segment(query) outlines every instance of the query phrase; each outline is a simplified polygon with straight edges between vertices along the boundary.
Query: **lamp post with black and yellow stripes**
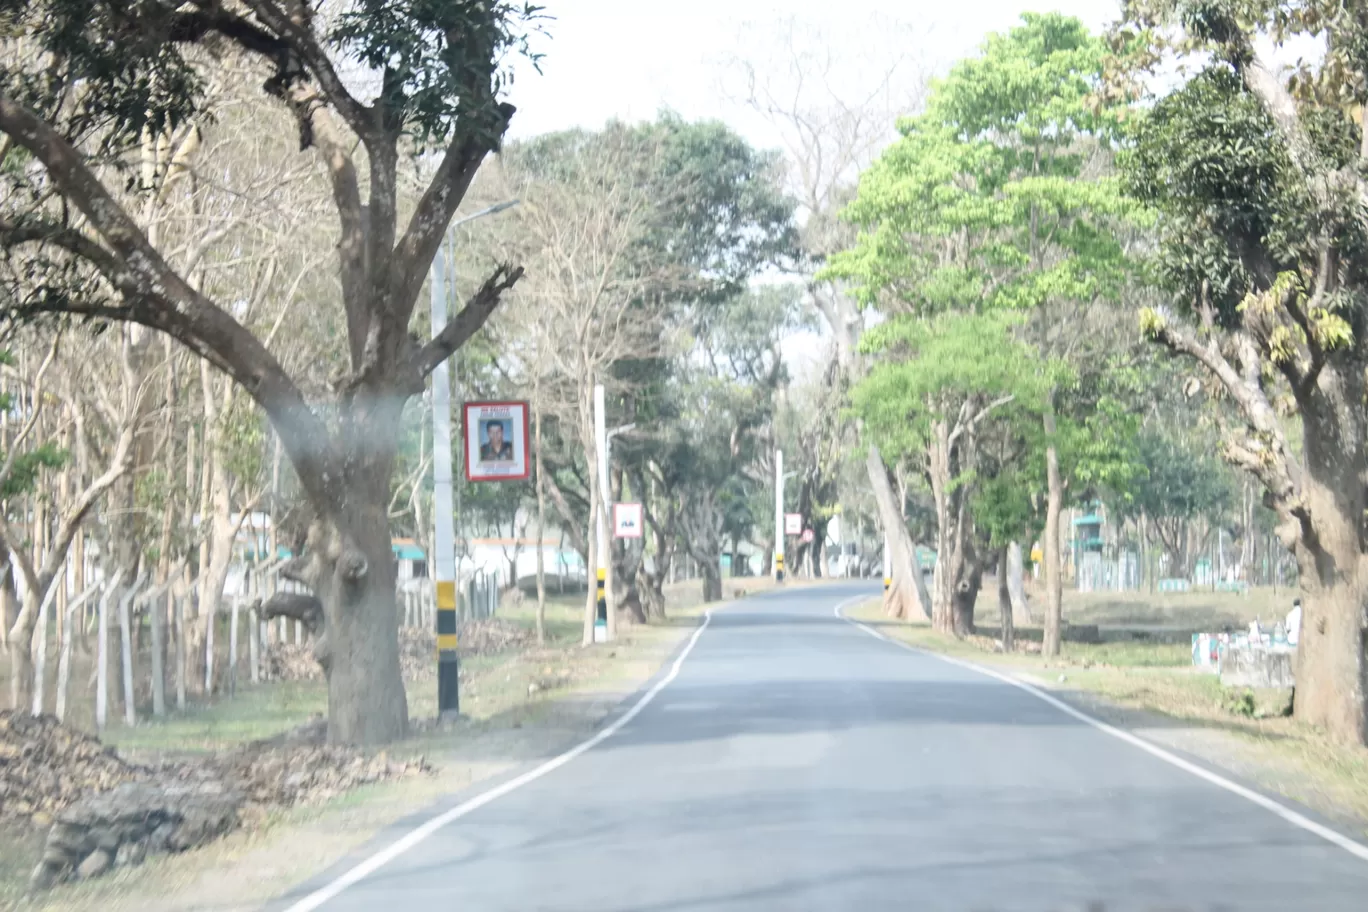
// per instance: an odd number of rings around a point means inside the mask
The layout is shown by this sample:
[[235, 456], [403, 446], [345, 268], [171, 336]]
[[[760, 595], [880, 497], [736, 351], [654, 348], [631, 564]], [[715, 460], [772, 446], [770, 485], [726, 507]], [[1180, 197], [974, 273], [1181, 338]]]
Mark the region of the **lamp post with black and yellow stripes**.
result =
[[[434, 582], [437, 621], [438, 699], [438, 716], [447, 717], [459, 713], [458, 662], [458, 623], [455, 563], [455, 540], [451, 446], [452, 436], [450, 380], [447, 363], [445, 359], [437, 364], [432, 373], [433, 434], [434, 528], [433, 552], [429, 564]], [[432, 263], [430, 281], [431, 334], [435, 338], [447, 325], [448, 271], [447, 250], [439, 249]], [[491, 206], [452, 222], [448, 231], [468, 221], [505, 210], [517, 204], [519, 200], [511, 200]]]

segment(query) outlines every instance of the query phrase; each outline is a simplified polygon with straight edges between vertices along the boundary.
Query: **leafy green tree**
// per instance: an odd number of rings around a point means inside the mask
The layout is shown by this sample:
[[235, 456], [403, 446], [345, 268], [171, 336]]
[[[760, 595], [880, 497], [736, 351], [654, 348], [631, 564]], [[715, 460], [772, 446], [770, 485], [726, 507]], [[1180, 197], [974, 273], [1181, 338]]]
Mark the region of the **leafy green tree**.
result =
[[[1138, 113], [1132, 148], [1124, 163], [1130, 191], [1158, 213], [1157, 273], [1165, 302], [1142, 313], [1141, 329], [1158, 344], [1200, 367], [1224, 400], [1222, 451], [1226, 459], [1259, 479], [1267, 506], [1278, 515], [1278, 536], [1297, 558], [1305, 610], [1297, 661], [1296, 717], [1354, 743], [1368, 743], [1368, 667], [1361, 614], [1368, 586], [1368, 543], [1362, 525], [1368, 502], [1368, 334], [1364, 331], [1368, 285], [1368, 233], [1362, 216], [1368, 197], [1367, 141], [1361, 113], [1368, 76], [1368, 25], [1360, 5], [1314, 0], [1215, 0], [1199, 3], [1145, 0], [1132, 3], [1111, 36], [1116, 57], [1108, 90], [1121, 99], [1143, 94], [1149, 73], [1176, 62], [1191, 65], [1197, 74]], [[1283, 76], [1269, 55], [1274, 47], [1307, 38], [1326, 50], [1321, 61]], [[1290, 415], [1302, 445], [1283, 423]]]
[[[1001, 310], [1031, 311], [1034, 317], [1023, 330], [1045, 360], [1062, 362], [1057, 375], [1077, 382], [1056, 384], [1043, 401], [1045, 487], [1046, 653], [1058, 651], [1060, 616], [1059, 518], [1068, 478], [1061, 466], [1061, 440], [1086, 424], [1091, 401], [1068, 402], [1070, 392], [1088, 388], [1080, 374], [1099, 363], [1090, 349], [1091, 310], [1120, 296], [1129, 268], [1114, 226], [1137, 208], [1121, 191], [1118, 179], [1106, 174], [1116, 117], [1089, 103], [1102, 72], [1106, 46], [1076, 19], [1056, 14], [1025, 14], [1022, 26], [988, 38], [979, 57], [961, 61], [933, 89], [925, 114], [900, 122], [901, 137], [861, 178], [859, 193], [844, 214], [863, 229], [854, 247], [832, 257], [826, 276], [850, 282], [866, 306], [925, 315], [946, 312]], [[1086, 474], [1116, 460], [1076, 441], [1077, 468]]]
[[963, 635], [972, 631], [974, 607], [987, 557], [976, 534], [973, 505], [984, 460], [981, 444], [988, 431], [987, 424], [1000, 418], [1006, 406], [1039, 410], [1041, 364], [1034, 350], [1012, 334], [1019, 319], [1000, 310], [979, 314], [950, 312], [927, 318], [903, 316], [866, 331], [860, 350], [879, 357], [864, 380], [852, 390], [852, 404], [872, 441], [888, 456], [909, 461], [931, 492], [936, 518], [936, 549], [932, 621], [934, 628]]
[[1228, 514], [1234, 502], [1228, 470], [1217, 461], [1211, 440], [1147, 430], [1138, 439], [1139, 456], [1148, 471], [1134, 483], [1134, 509], [1143, 511], [1168, 555], [1175, 574], [1184, 575], [1190, 571], [1191, 545], [1189, 528], [1194, 519], [1205, 518], [1217, 523]]

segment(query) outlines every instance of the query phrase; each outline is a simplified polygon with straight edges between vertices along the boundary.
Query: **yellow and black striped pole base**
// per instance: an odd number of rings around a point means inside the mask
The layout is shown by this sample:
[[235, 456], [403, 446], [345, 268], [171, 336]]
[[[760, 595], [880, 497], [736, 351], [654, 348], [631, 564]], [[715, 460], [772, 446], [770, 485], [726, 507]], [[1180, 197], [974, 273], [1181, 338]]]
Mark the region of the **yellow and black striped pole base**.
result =
[[607, 611], [606, 588], [606, 569], [600, 566], [597, 570], [596, 595], [596, 616], [594, 638], [595, 642], [607, 642]]
[[784, 555], [778, 552], [775, 556], [775, 576], [776, 582], [782, 583], [784, 580]]
[[458, 714], [459, 708], [458, 628], [456, 590], [454, 581], [436, 581], [437, 620], [438, 684], [438, 707], [439, 717]]

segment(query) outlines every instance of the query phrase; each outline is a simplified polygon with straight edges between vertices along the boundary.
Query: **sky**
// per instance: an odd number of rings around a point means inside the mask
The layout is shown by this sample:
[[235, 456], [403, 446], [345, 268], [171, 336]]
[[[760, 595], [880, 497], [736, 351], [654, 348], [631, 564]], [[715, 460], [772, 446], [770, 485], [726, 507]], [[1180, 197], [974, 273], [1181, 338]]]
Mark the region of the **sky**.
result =
[[[828, 97], [861, 100], [882, 84], [890, 114], [909, 111], [927, 75], [943, 73], [954, 60], [973, 53], [988, 33], [1011, 28], [1024, 10], [1057, 11], [1076, 16], [1098, 31], [1116, 16], [1119, 0], [1060, 0], [1035, 6], [1020, 0], [964, 0], [934, 3], [924, 0], [696, 0], [540, 0], [551, 19], [544, 23], [547, 34], [534, 37], [533, 50], [542, 54], [540, 73], [525, 60], [515, 61], [509, 99], [518, 109], [508, 133], [514, 139], [572, 127], [598, 128], [611, 119], [633, 121], [650, 119], [666, 107], [689, 119], [721, 119], [759, 148], [782, 148], [784, 136], [739, 100], [746, 87], [743, 62], [749, 62], [769, 79], [776, 94], [793, 90], [799, 77], [825, 79]], [[785, 341], [784, 351], [792, 373], [800, 380], [818, 366], [824, 345], [819, 336], [802, 332]], [[795, 43], [807, 58], [814, 53], [830, 62], [822, 73], [795, 73], [787, 64]]]
[[900, 57], [910, 70], [920, 67], [941, 71], [953, 60], [972, 52], [989, 32], [1011, 28], [1023, 10], [1057, 11], [1076, 16], [1097, 30], [1115, 17], [1118, 0], [1057, 0], [1036, 5], [1020, 0], [967, 0], [939, 4], [924, 0], [698, 0], [682, 3], [665, 0], [539, 0], [553, 19], [545, 23], [548, 34], [534, 40], [534, 49], [543, 54], [540, 75], [527, 64], [518, 65], [510, 99], [519, 109], [509, 132], [517, 138], [574, 126], [598, 127], [611, 118], [650, 119], [664, 105], [689, 118], [721, 118], [759, 145], [773, 144], [774, 137], [726, 96], [736, 71], [728, 62], [737, 56], [761, 63], [779, 38], [785, 19], [820, 32], [851, 92], [859, 92], [861, 75], [875, 77]]

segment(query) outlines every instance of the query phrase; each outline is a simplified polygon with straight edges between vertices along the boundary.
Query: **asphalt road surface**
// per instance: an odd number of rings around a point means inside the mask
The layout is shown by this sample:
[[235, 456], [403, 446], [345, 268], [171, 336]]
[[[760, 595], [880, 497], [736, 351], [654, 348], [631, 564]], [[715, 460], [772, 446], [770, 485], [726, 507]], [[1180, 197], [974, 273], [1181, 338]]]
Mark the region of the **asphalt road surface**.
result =
[[[1244, 798], [1068, 714], [1025, 690], [940, 659], [897, 647], [834, 615], [837, 603], [878, 590], [854, 584], [763, 595], [716, 612], [668, 684], [625, 725], [580, 755], [451, 822], [317, 906], [329, 912], [388, 910], [682, 912], [697, 910], [1046, 910], [1103, 909], [1358, 912], [1368, 911], [1368, 861]], [[365, 857], [359, 856], [285, 898], [278, 908], [303, 909], [321, 898], [316, 892]]]

